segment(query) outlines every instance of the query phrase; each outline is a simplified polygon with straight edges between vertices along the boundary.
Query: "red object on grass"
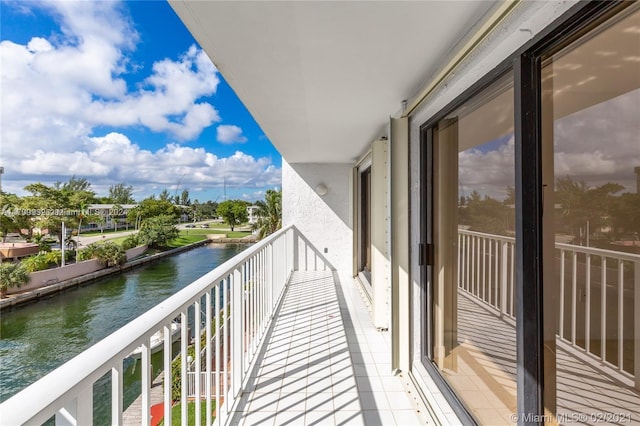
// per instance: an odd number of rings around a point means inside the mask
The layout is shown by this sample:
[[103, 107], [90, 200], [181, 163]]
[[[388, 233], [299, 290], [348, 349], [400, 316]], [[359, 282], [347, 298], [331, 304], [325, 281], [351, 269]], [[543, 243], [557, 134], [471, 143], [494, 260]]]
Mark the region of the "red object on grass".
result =
[[151, 407], [150, 411], [151, 417], [151, 426], [157, 426], [163, 418], [164, 414], [164, 403], [160, 403], [152, 406]]

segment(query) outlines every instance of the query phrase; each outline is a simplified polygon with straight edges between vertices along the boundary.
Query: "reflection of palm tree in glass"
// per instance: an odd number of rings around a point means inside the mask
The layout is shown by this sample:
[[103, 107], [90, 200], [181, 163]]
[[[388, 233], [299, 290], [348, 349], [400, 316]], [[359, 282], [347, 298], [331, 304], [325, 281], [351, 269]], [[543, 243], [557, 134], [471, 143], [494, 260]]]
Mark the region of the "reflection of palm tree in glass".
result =
[[556, 220], [560, 226], [558, 231], [568, 233], [574, 237], [574, 242], [580, 245], [595, 234], [606, 240], [612, 240], [623, 227], [619, 226], [611, 226], [616, 224], [623, 225], [624, 219], [620, 217], [624, 210], [624, 202], [628, 199], [627, 194], [615, 195], [624, 189], [622, 185], [615, 183], [607, 183], [590, 189], [584, 181], [574, 181], [570, 176], [556, 179], [555, 197], [561, 210], [555, 212], [561, 216]]

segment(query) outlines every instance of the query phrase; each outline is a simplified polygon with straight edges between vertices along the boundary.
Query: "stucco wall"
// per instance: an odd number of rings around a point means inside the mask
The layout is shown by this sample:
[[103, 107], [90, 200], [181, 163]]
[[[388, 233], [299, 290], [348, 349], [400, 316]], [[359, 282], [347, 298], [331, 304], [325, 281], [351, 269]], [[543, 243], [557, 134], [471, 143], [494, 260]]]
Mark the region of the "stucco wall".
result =
[[[11, 294], [39, 288], [71, 279], [84, 275], [92, 273], [104, 268], [104, 266], [96, 259], [93, 259], [61, 267], [34, 272], [30, 274], [30, 282], [26, 285], [19, 288], [11, 288], [6, 293]], [[147, 246], [145, 245], [126, 250], [127, 261], [140, 255], [146, 250]]]
[[[283, 226], [294, 225], [300, 230], [336, 270], [351, 272], [352, 266], [352, 216], [350, 207], [351, 197], [351, 176], [352, 164], [287, 163], [283, 158], [282, 173], [283, 203]], [[327, 187], [327, 193], [321, 197], [316, 191], [316, 186], [321, 183]]]
[[30, 274], [31, 279], [28, 284], [19, 288], [12, 288], [8, 290], [9, 294], [38, 288], [94, 272], [105, 267], [96, 259], [89, 260], [61, 267], [34, 272]]
[[130, 249], [126, 251], [126, 257], [127, 261], [128, 261], [140, 255], [146, 251], [147, 247], [147, 245], [143, 245], [141, 246], [135, 247]]

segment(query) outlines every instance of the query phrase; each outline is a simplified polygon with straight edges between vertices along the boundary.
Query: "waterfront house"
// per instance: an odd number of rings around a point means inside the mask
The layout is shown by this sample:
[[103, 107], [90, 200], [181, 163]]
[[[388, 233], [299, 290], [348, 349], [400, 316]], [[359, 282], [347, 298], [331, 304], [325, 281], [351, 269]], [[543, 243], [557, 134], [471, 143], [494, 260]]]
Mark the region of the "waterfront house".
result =
[[[635, 183], [634, 167], [640, 164], [640, 3], [607, 1], [228, 2], [169, 0], [172, 7], [221, 72], [282, 155], [283, 230], [192, 285], [190, 291], [147, 314], [110, 338], [111, 353], [87, 352], [75, 377], [65, 377], [71, 367], [48, 380], [73, 381], [42, 406], [44, 417], [63, 407], [56, 418], [90, 419], [82, 389], [104, 373], [111, 374], [117, 398], [121, 358], [162, 327], [168, 337], [170, 321], [191, 306], [217, 312], [220, 296], [232, 312], [221, 339], [207, 327], [207, 365], [195, 364], [191, 389], [183, 388], [182, 395], [203, 395], [201, 404], [226, 396], [215, 420], [236, 424], [285, 424], [280, 407], [290, 407], [285, 389], [296, 351], [277, 345], [331, 330], [340, 340], [343, 368], [368, 381], [354, 380], [348, 395], [357, 395], [353, 417], [345, 419], [335, 378], [324, 395], [331, 408], [316, 418], [312, 375], [293, 377], [306, 384], [307, 405], [292, 414], [291, 424], [362, 424], [407, 424], [396, 414], [414, 408], [411, 422], [428, 421], [438, 424], [640, 423], [640, 254], [622, 252], [605, 240], [600, 247], [577, 242], [590, 219], [623, 217], [620, 207]], [[319, 349], [306, 340], [304, 374], [315, 364], [333, 373], [330, 336], [323, 335]], [[368, 304], [367, 332], [355, 332], [350, 302], [342, 302], [352, 288]], [[398, 377], [414, 405], [407, 408], [379, 387], [387, 377]], [[335, 311], [322, 311], [302, 332], [286, 322], [325, 304]], [[148, 413], [150, 377], [143, 379], [143, 413]], [[624, 189], [610, 193], [594, 191], [611, 181]], [[113, 419], [121, 420], [122, 406], [114, 397]], [[288, 296], [294, 289], [303, 308], [294, 308]], [[269, 396], [259, 393], [261, 386], [273, 386]], [[318, 298], [318, 288], [335, 299]], [[183, 384], [187, 376], [186, 360], [182, 363]], [[269, 376], [269, 365], [283, 368]], [[44, 392], [44, 383], [30, 392]], [[40, 398], [29, 399], [31, 409]]]
[[[116, 230], [129, 227], [130, 225], [127, 221], [127, 215], [129, 211], [137, 206], [137, 204], [91, 204], [85, 207], [85, 213], [91, 219], [83, 227], [84, 232], [98, 229], [102, 231], [111, 229]], [[96, 218], [101, 219], [96, 222], [90, 221]]]
[[249, 205], [251, 206], [247, 206], [247, 212], [248, 218], [247, 223], [251, 225], [252, 225], [258, 221], [257, 215], [259, 208], [257, 205]]

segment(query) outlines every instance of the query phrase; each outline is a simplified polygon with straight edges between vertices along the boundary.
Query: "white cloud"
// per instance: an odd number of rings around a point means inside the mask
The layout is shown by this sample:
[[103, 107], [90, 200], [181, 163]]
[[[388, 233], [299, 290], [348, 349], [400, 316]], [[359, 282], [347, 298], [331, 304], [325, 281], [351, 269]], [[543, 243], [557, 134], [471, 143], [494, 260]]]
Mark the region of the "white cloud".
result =
[[459, 196], [468, 196], [474, 189], [483, 195], [488, 195], [494, 198], [501, 200], [507, 196], [506, 186], [514, 187], [515, 172], [514, 139], [512, 135], [507, 142], [499, 147], [495, 150], [483, 151], [477, 147], [463, 151], [459, 153], [459, 188], [461, 192]]
[[[636, 183], [633, 167], [640, 166], [640, 121], [637, 116], [637, 112], [640, 108], [640, 88], [555, 120], [553, 132], [554, 136], [554, 174], [556, 178], [568, 176], [577, 181], [585, 182], [589, 186], [596, 186], [611, 182], [623, 185], [628, 192], [634, 192]], [[505, 199], [507, 186], [514, 187], [515, 166], [514, 137], [496, 149], [488, 150], [477, 147], [459, 153], [459, 187], [462, 195], [468, 196], [473, 190], [498, 199]]]
[[247, 141], [246, 137], [242, 135], [242, 129], [235, 125], [219, 125], [217, 128], [217, 141], [225, 144], [238, 143], [243, 143]]
[[46, 153], [40, 150], [35, 152], [33, 159], [25, 160], [21, 162], [21, 171], [26, 174], [33, 175], [58, 175], [75, 174], [85, 176], [103, 176], [108, 173], [109, 167], [100, 162], [94, 161], [89, 154], [84, 152], [64, 153]]
[[[18, 173], [12, 173], [12, 179], [16, 182], [28, 182], [27, 176], [37, 180], [41, 177], [49, 177], [51, 182], [57, 180], [64, 181], [73, 174], [86, 178], [92, 183], [97, 182], [96, 189], [103, 188], [105, 193], [109, 185], [101, 182], [126, 182], [138, 191], [146, 194], [166, 188], [174, 190], [179, 180], [181, 188], [219, 189], [254, 188], [258, 191], [262, 188], [279, 186], [281, 182], [281, 169], [274, 166], [269, 158], [257, 158], [237, 150], [232, 156], [221, 158], [201, 148], [186, 147], [176, 144], [171, 144], [154, 152], [143, 149], [129, 140], [125, 135], [118, 133], [110, 133], [105, 136], [86, 139], [81, 150], [70, 153], [49, 152], [37, 151], [32, 158], [22, 160], [17, 166]], [[23, 185], [17, 188], [6, 188], [14, 192], [21, 192]]]
[[139, 36], [121, 9], [122, 3], [106, 1], [74, 1], [22, 2], [15, 6], [27, 13], [29, 8], [43, 7], [53, 14], [60, 25], [60, 32], [44, 38], [34, 37], [24, 45], [7, 40], [0, 42], [0, 60], [2, 64], [0, 86], [2, 92], [0, 137], [2, 141], [2, 160], [8, 174], [18, 164], [31, 165], [38, 158], [34, 153], [40, 151], [60, 154], [81, 152], [87, 138], [92, 136], [95, 128], [101, 126], [145, 127], [155, 132], [166, 132], [179, 141], [186, 141], [196, 138], [203, 129], [220, 120], [218, 113], [211, 104], [203, 102], [201, 98], [214, 94], [220, 81], [216, 69], [203, 51], [192, 45], [178, 60], [165, 59], [153, 64], [148, 76], [138, 87], [128, 87], [123, 74], [135, 68], [138, 73], [145, 72], [130, 61], [128, 53], [134, 49]]
[[[221, 158], [203, 148], [183, 146], [177, 143], [197, 138], [203, 130], [221, 120], [216, 109], [201, 99], [215, 94], [220, 80], [215, 67], [203, 51], [193, 45], [178, 58], [158, 60], [148, 68], [133, 62], [129, 54], [136, 46], [139, 36], [118, 2], [73, 2], [46, 1], [29, 3], [8, 3], [7, 7], [16, 7], [23, 13], [31, 13], [31, 8], [44, 8], [53, 15], [60, 26], [59, 32], [45, 37], [35, 36], [23, 45], [8, 40], [0, 41], [1, 80], [0, 89], [2, 94], [0, 135], [2, 164], [5, 168], [2, 188], [20, 194], [25, 185], [37, 180], [47, 183], [66, 180], [73, 174], [87, 178], [102, 195], [112, 183], [125, 182], [134, 186], [138, 197], [166, 188], [173, 189], [180, 180], [180, 188], [219, 189], [261, 188], [280, 184], [281, 174], [268, 158], [256, 158], [240, 151], [227, 158]], [[127, 127], [166, 133], [175, 141], [157, 150], [144, 149], [125, 134]], [[246, 142], [238, 126], [223, 126], [223, 138], [233, 142]], [[143, 77], [136, 86], [128, 86], [123, 76], [132, 71]], [[101, 127], [123, 128], [109, 133], [99, 133]]]
[[571, 176], [574, 180], [586, 182], [588, 186], [595, 186], [610, 182], [618, 183], [626, 187], [625, 191], [635, 191], [634, 167], [640, 165], [640, 123], [637, 113], [640, 109], [640, 88], [556, 120], [554, 124], [555, 175], [558, 177]]

